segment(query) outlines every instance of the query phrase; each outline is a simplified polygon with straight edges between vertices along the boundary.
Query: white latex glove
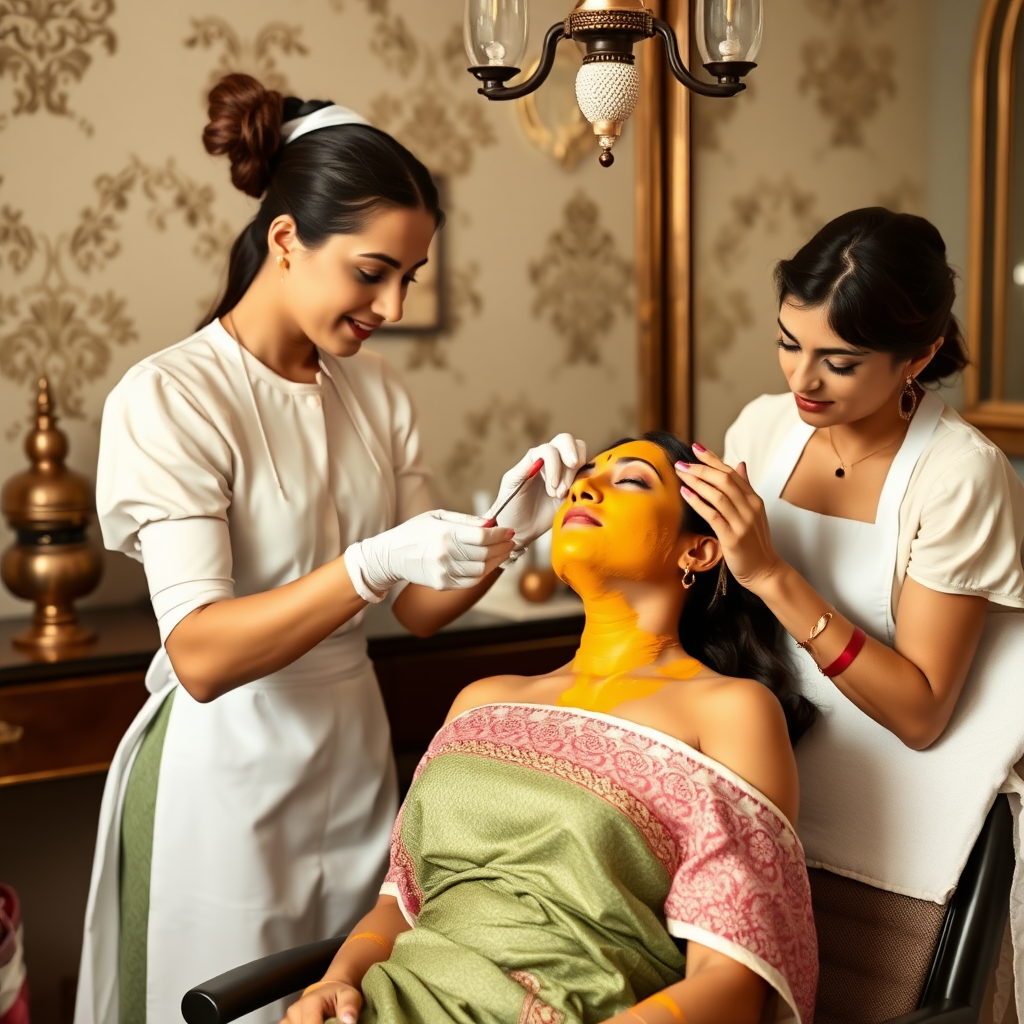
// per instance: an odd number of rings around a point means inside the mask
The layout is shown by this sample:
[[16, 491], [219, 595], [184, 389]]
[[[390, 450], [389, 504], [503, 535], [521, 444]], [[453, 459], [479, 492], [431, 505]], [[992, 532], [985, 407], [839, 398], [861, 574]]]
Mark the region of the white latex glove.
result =
[[497, 498], [484, 518], [490, 518], [527, 475], [530, 468], [538, 459], [543, 459], [544, 466], [535, 479], [529, 481], [510, 503], [498, 516], [498, 525], [515, 531], [515, 546], [508, 561], [516, 561], [531, 543], [551, 528], [554, 515], [566, 495], [579, 469], [586, 464], [586, 447], [584, 442], [567, 433], [560, 433], [548, 443], [530, 449], [515, 466], [503, 475]]
[[478, 517], [447, 511], [437, 510], [420, 514], [392, 529], [349, 546], [344, 553], [345, 564], [357, 593], [369, 603], [379, 603], [392, 586], [402, 580], [439, 590], [464, 589], [472, 586], [508, 558], [511, 532], [509, 527], [484, 528]]

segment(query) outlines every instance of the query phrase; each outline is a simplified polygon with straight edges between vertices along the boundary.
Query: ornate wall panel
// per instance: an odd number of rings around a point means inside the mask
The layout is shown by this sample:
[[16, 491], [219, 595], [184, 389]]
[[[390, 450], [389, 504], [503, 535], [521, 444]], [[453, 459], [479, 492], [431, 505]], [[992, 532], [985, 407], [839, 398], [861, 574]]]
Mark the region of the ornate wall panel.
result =
[[771, 0], [766, 4], [764, 42], [749, 90], [732, 101], [693, 99], [696, 434], [706, 444], [720, 447], [726, 429], [746, 402], [762, 393], [786, 390], [774, 347], [776, 308], [770, 272], [775, 261], [792, 253], [823, 223], [845, 210], [876, 204], [924, 214], [928, 178], [929, 0]]
[[[231, 188], [226, 162], [207, 157], [200, 143], [208, 86], [227, 70], [242, 70], [304, 98], [330, 98], [354, 107], [399, 138], [446, 179], [446, 325], [440, 332], [383, 338], [372, 343], [403, 371], [417, 402], [439, 502], [468, 509], [474, 489], [495, 489], [504, 469], [528, 446], [564, 428], [599, 446], [635, 428], [636, 335], [632, 281], [634, 178], [630, 129], [609, 172], [590, 157], [567, 171], [525, 141], [515, 106], [490, 104], [476, 95], [461, 46], [461, 0], [177, 0], [0, 0], [0, 481], [22, 468], [21, 440], [37, 375], [45, 369], [55, 384], [75, 469], [94, 472], [102, 400], [131, 363], [190, 334], [219, 289], [229, 243], [255, 211], [255, 203]], [[144, 595], [144, 582], [126, 558], [111, 555], [95, 604], [118, 603]], [[545, 28], [565, 15], [570, 0], [533, 0], [529, 61], [535, 57]], [[23, 614], [26, 608], [0, 592], [0, 615]]]

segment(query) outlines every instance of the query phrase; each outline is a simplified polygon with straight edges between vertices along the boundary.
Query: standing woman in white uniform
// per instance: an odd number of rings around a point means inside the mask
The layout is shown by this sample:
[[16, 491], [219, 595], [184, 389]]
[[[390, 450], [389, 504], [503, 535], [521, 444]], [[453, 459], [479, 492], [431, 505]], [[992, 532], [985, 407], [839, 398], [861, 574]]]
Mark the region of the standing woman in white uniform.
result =
[[[543, 457], [543, 479], [525, 489], [492, 529], [470, 516], [432, 511], [413, 407], [393, 369], [360, 345], [382, 322], [400, 320], [404, 298], [442, 217], [431, 175], [404, 147], [343, 107], [283, 98], [246, 75], [230, 75], [213, 89], [204, 141], [209, 152], [230, 156], [233, 184], [263, 203], [232, 248], [226, 294], [209, 323], [183, 342], [141, 361], [114, 388], [104, 408], [97, 485], [98, 512], [105, 543], [142, 561], [164, 644], [146, 678], [152, 696], [122, 741], [110, 770], [104, 797], [84, 938], [75, 1024], [179, 1022], [182, 994], [204, 979], [260, 956], [341, 932], [370, 908], [386, 867], [397, 792], [388, 723], [360, 624], [362, 610], [403, 582], [393, 613], [411, 632], [426, 636], [474, 604], [504, 563], [544, 531], [585, 453], [568, 434], [533, 451], [501, 481], [503, 496]], [[260, 1019], [277, 1020], [284, 1008], [271, 1006]]]
[[[809, 862], [899, 893], [943, 903], [951, 890], [996, 790], [1023, 788], [1012, 770], [1024, 737], [1019, 680], [1020, 650], [976, 689], [965, 710], [957, 707], [983, 634], [1020, 645], [1021, 616], [987, 614], [1024, 610], [1024, 489], [1002, 451], [926, 388], [961, 370], [967, 360], [952, 311], [956, 282], [939, 232], [923, 218], [871, 207], [837, 217], [777, 269], [779, 361], [790, 391], [758, 398], [746, 407], [727, 433], [724, 460], [694, 444], [700, 463], [677, 467], [686, 500], [715, 528], [732, 574], [766, 603], [796, 643], [799, 688], [823, 713], [796, 750], [801, 778], [801, 835]], [[997, 702], [977, 698], [1003, 687]], [[958, 728], [943, 736], [956, 711]]]

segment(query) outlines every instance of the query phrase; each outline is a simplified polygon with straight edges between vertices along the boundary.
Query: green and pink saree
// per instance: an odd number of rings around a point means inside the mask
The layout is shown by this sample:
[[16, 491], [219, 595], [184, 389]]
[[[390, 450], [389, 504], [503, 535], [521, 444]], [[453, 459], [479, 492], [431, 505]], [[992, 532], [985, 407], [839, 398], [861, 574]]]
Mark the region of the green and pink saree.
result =
[[812, 1022], [817, 973], [817, 949], [803, 849], [791, 825], [767, 799], [726, 768], [672, 737], [609, 715], [537, 705], [499, 704], [469, 710], [441, 729], [423, 758], [394, 830], [391, 865], [382, 892], [396, 896], [413, 929], [400, 935], [389, 959], [372, 967], [364, 979], [364, 1024], [589, 1024], [605, 1020], [684, 976], [684, 960], [672, 938], [691, 939], [738, 960], [765, 979], [774, 991], [766, 1019]]

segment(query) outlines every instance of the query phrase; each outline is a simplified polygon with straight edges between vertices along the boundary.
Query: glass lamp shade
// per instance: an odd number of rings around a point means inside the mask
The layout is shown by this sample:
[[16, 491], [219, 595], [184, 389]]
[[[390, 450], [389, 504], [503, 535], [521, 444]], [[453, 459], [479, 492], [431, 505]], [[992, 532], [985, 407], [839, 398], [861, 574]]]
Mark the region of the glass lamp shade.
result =
[[526, 48], [528, 29], [528, 0], [466, 0], [466, 9], [464, 29], [464, 43], [471, 66], [497, 66], [518, 67]]
[[704, 64], [733, 61], [753, 62], [760, 48], [763, 31], [763, 0], [697, 0], [695, 14], [696, 42]]

